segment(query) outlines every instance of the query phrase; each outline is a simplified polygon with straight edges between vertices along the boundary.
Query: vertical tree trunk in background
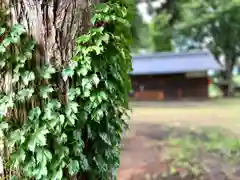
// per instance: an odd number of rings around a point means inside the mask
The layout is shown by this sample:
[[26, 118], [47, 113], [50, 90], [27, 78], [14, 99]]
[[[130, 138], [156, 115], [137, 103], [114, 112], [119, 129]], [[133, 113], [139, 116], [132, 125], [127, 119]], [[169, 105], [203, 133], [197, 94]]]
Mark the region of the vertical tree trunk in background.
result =
[[229, 59], [226, 63], [226, 79], [227, 85], [226, 92], [224, 92], [224, 96], [229, 97], [233, 96], [234, 94], [234, 88], [233, 73], [232, 73], [234, 65], [235, 59], [235, 58], [231, 56], [227, 56], [228, 60]]
[[227, 73], [227, 90], [225, 94], [226, 97], [230, 97], [234, 95], [234, 84], [233, 79], [232, 70], [227, 70], [226, 75]]

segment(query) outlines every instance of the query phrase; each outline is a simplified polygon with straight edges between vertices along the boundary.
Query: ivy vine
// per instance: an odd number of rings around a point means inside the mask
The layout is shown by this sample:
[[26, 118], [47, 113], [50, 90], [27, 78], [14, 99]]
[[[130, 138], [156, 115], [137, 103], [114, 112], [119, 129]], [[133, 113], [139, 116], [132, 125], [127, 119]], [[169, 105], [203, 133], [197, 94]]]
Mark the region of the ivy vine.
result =
[[[24, 28], [20, 25], [14, 25], [8, 30], [4, 26], [0, 27], [0, 35], [2, 39], [0, 43], [0, 59], [1, 71], [5, 75], [9, 74], [12, 79], [10, 83], [11, 87], [9, 90], [1, 89], [0, 102], [1, 117], [0, 128], [7, 140], [11, 152], [10, 167], [19, 171], [11, 179], [62, 180], [74, 176], [80, 179], [106, 180], [110, 176], [111, 170], [119, 167], [120, 142], [123, 132], [127, 127], [126, 121], [128, 106], [128, 93], [130, 89], [130, 83], [128, 75], [131, 69], [131, 57], [128, 42], [129, 33], [128, 8], [126, 4], [114, 1], [98, 4], [95, 9], [92, 19], [93, 28], [76, 40], [76, 50], [71, 62], [60, 71], [53, 65], [43, 65], [38, 68], [30, 66], [34, 59], [34, 51], [35, 43], [27, 37]], [[55, 80], [59, 73], [65, 85], [64, 93]], [[27, 116], [21, 114], [25, 109]]]

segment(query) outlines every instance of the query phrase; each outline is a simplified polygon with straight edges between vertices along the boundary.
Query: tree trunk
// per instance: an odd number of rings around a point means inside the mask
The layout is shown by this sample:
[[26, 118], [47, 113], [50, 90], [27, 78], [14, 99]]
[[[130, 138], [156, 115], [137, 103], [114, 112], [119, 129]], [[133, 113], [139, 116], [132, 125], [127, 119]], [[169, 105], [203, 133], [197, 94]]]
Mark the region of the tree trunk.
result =
[[234, 95], [234, 89], [233, 74], [232, 74], [234, 63], [232, 63], [236, 60], [233, 58], [231, 57], [233, 56], [227, 56], [228, 60], [226, 60], [226, 91], [224, 92], [224, 96], [226, 97], [230, 97]]
[[227, 88], [225, 93], [223, 94], [227, 97], [230, 97], [234, 95], [234, 83], [232, 78], [233, 78], [232, 74], [232, 70], [227, 70], [226, 74], [227, 72], [227, 80], [226, 78], [227, 82]]

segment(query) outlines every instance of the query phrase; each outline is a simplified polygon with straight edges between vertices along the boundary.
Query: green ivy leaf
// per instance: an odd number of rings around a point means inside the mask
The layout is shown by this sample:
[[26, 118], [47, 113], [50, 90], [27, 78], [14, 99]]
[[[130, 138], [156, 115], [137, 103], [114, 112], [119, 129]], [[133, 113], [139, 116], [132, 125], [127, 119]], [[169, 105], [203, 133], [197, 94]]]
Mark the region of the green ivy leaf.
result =
[[82, 139], [82, 134], [80, 130], [74, 130], [73, 133], [74, 140], [79, 141]]
[[35, 91], [31, 88], [27, 88], [23, 89], [18, 92], [17, 99], [20, 101], [25, 101], [26, 99], [30, 99], [32, 96], [34, 92]]
[[67, 115], [67, 117], [68, 123], [72, 126], [76, 125], [75, 124], [75, 122], [77, 119], [76, 115], [72, 114], [71, 115]]
[[92, 84], [89, 80], [89, 83], [85, 85], [87, 86], [84, 87], [84, 90], [87, 90], [85, 91], [90, 90], [92, 89]]
[[19, 151], [14, 152], [11, 156], [12, 165], [14, 168], [18, 168], [21, 163], [25, 160], [26, 156], [25, 151], [22, 149], [17, 150]]
[[6, 52], [6, 48], [1, 44], [0, 45], [0, 53], [5, 53]]
[[60, 115], [58, 119], [61, 125], [63, 125], [65, 120], [65, 116], [64, 115]]
[[47, 168], [45, 164], [44, 165], [42, 164], [41, 166], [36, 169], [35, 168], [34, 175], [35, 173], [34, 178], [35, 176], [36, 180], [41, 180], [47, 178], [43, 176], [47, 176], [48, 174]]
[[74, 150], [74, 155], [77, 156], [81, 156], [84, 148], [84, 141], [82, 140], [80, 140], [76, 142], [73, 148]]
[[69, 148], [65, 146], [62, 146], [58, 147], [56, 150], [55, 148], [55, 152], [58, 156], [58, 162], [62, 163], [61, 162], [61, 160], [65, 157], [69, 156]]
[[[34, 176], [33, 173], [33, 169], [34, 169], [36, 165], [36, 161], [35, 158], [31, 157], [29, 157], [29, 160], [25, 161], [23, 165], [23, 171], [25, 175], [30, 177]], [[28, 170], [31, 169], [31, 171]]]
[[12, 81], [14, 83], [18, 82], [20, 79], [20, 74], [21, 73], [18, 72], [14, 73]]
[[49, 160], [49, 163], [52, 159], [52, 154], [49, 150], [45, 149], [43, 149], [43, 152], [48, 162]]
[[22, 78], [24, 85], [28, 85], [30, 81], [36, 80], [35, 79], [35, 74], [34, 73], [29, 71], [25, 71], [22, 75]]
[[12, 176], [11, 175], [10, 180], [19, 180], [17, 176]]
[[70, 67], [68, 67], [64, 69], [62, 73], [63, 80], [66, 81], [67, 81], [68, 77], [72, 77], [74, 74], [74, 69]]
[[4, 122], [1, 122], [0, 125], [0, 131], [1, 131], [5, 130], [9, 128], [8, 123]]
[[98, 44], [101, 45], [103, 41], [104, 42], [107, 44], [108, 44], [110, 38], [109, 34], [105, 33], [107, 34], [105, 34], [101, 36], [100, 37], [98, 41]]
[[11, 38], [8, 37], [6, 38], [2, 41], [2, 45], [6, 47], [8, 47], [11, 43]]
[[[27, 59], [31, 59], [32, 57], [32, 52], [30, 51], [26, 51], [24, 54], [24, 55], [26, 58]], [[26, 61], [21, 62], [24, 63]]]
[[96, 86], [99, 84], [100, 80], [97, 75], [98, 74], [94, 74], [93, 76], [92, 74], [92, 78], [93, 82], [95, 85]]
[[108, 98], [107, 99], [107, 94], [103, 91], [100, 92], [98, 97], [102, 100], [107, 100]]
[[89, 90], [85, 90], [83, 96], [86, 97], [90, 97], [91, 94]]
[[82, 53], [84, 57], [90, 56], [90, 52], [93, 52], [93, 48], [90, 46], [91, 47], [86, 47], [82, 48]]
[[69, 102], [67, 105], [65, 112], [68, 116], [71, 116], [73, 112], [74, 114], [78, 112], [78, 107], [79, 107], [78, 103], [74, 102]]
[[91, 18], [91, 23], [94, 24], [95, 24], [98, 19], [100, 15], [98, 14], [97, 14]]
[[0, 68], [4, 68], [6, 64], [5, 59], [1, 59], [3, 60], [0, 60]]
[[36, 142], [33, 138], [29, 141], [28, 145], [28, 149], [33, 152], [35, 151], [36, 143]]
[[16, 71], [15, 72], [19, 70], [19, 69], [24, 67], [24, 63], [27, 61], [27, 57], [25, 55], [21, 54], [17, 57], [15, 57], [16, 62], [18, 63], [16, 69], [15, 67]]
[[70, 102], [68, 105], [71, 109], [73, 113], [77, 114], [76, 113], [78, 112], [78, 107], [79, 107], [78, 103], [74, 102]]
[[54, 74], [56, 72], [55, 68], [53, 66], [49, 65], [49, 66], [42, 67], [40, 71], [39, 72], [41, 78], [46, 79], [46, 80], [51, 79], [53, 73]]
[[2, 112], [4, 116], [7, 112], [8, 107], [9, 108], [13, 108], [14, 107], [14, 103], [15, 93], [11, 93], [6, 96], [2, 96], [4, 97], [0, 98], [0, 108], [1, 114]]
[[28, 115], [29, 119], [30, 121], [31, 119], [31, 121], [35, 119], [39, 119], [39, 118], [41, 114], [41, 109], [38, 107], [31, 109], [29, 113], [29, 117]]
[[101, 120], [103, 116], [104, 115], [103, 110], [99, 109], [95, 111], [92, 115], [93, 120], [96, 122], [100, 123]]
[[25, 141], [24, 132], [19, 130], [19, 129], [16, 130], [10, 133], [10, 136], [8, 140], [9, 140], [8, 146], [9, 145], [11, 147], [12, 147], [17, 143], [19, 142], [22, 143]]
[[79, 160], [81, 170], [83, 171], [87, 171], [89, 168], [89, 164], [87, 159], [85, 155], [82, 154], [80, 157], [80, 162]]
[[79, 163], [77, 160], [70, 160], [69, 164], [68, 165], [69, 174], [72, 175], [73, 175], [78, 172], [79, 172], [80, 168]]
[[38, 128], [35, 133], [32, 134], [30, 138], [30, 141], [28, 143], [28, 149], [33, 152], [35, 151], [36, 146], [45, 146], [46, 144], [46, 134], [50, 133], [49, 132], [45, 127], [41, 127], [43, 128]]
[[[83, 88], [87, 87], [89, 83], [90, 85], [91, 83], [91, 82], [88, 78], [84, 78], [83, 77], [82, 82], [81, 84]], [[89, 89], [88, 87], [87, 89]]]
[[107, 133], [100, 133], [99, 135], [100, 137], [106, 144], [111, 145], [111, 141]]
[[88, 138], [92, 139], [94, 136], [91, 128], [88, 124], [87, 126]]
[[97, 55], [101, 54], [102, 50], [103, 52], [103, 47], [101, 46], [92, 46], [91, 48], [95, 51]]
[[20, 36], [16, 35], [17, 36], [11, 36], [10, 41], [14, 44], [15, 44], [19, 43], [21, 39]]
[[11, 29], [11, 34], [12, 36], [19, 35], [17, 36], [21, 35], [26, 32], [25, 28], [23, 28], [25, 27], [20, 24], [14, 24]]
[[47, 104], [46, 107], [51, 110], [55, 108], [56, 109], [60, 109], [61, 108], [61, 104], [58, 100], [54, 99], [50, 100]]
[[26, 47], [29, 51], [33, 51], [35, 49], [36, 45], [36, 41], [34, 39], [30, 39], [30, 41], [29, 39], [26, 45]]
[[45, 155], [42, 149], [41, 148], [37, 148], [36, 151], [36, 159], [37, 163], [46, 164], [46, 162], [47, 160]]
[[52, 118], [50, 117], [52, 116], [48, 117], [52, 119], [50, 119], [49, 125], [53, 130], [57, 124], [58, 124], [59, 120], [58, 118], [52, 117]]
[[42, 118], [42, 119], [47, 121], [48, 123], [48, 121], [53, 119], [53, 111], [51, 109], [47, 108], [44, 109], [44, 114]]
[[102, 27], [94, 28], [93, 28], [89, 31], [91, 31], [91, 35], [93, 36], [97, 34], [98, 35], [102, 35], [103, 33], [104, 27], [100, 26]]
[[4, 34], [6, 32], [6, 28], [1, 27], [0, 30], [0, 36]]
[[60, 137], [57, 138], [59, 143], [63, 143], [63, 144], [67, 142], [68, 138], [67, 140], [67, 135], [64, 133], [62, 133]]
[[59, 169], [54, 173], [53, 178], [52, 180], [62, 180], [63, 176], [63, 172], [61, 168]]
[[81, 43], [79, 44], [84, 43], [85, 43], [89, 41], [91, 38], [92, 37], [88, 34], [84, 35], [83, 35], [77, 38], [77, 43]]
[[81, 90], [78, 88], [70, 88], [68, 91], [68, 100], [73, 101], [75, 98], [81, 94]]
[[0, 118], [3, 118], [3, 115], [4, 117], [7, 113], [7, 109], [5, 105], [6, 104], [2, 104], [0, 107]]
[[[62, 126], [58, 125], [54, 128], [54, 132], [57, 136], [58, 135], [62, 133]], [[64, 126], [65, 127], [69, 124], [65, 123]], [[67, 122], [67, 121], [66, 120], [66, 122]]]
[[45, 99], [49, 98], [49, 93], [51, 93], [55, 90], [50, 86], [52, 85], [44, 85], [46, 86], [41, 86], [40, 89], [40, 93], [41, 97]]
[[88, 72], [88, 69], [84, 67], [80, 69], [77, 71], [78, 76], [82, 76], [80, 75], [85, 76], [86, 76]]

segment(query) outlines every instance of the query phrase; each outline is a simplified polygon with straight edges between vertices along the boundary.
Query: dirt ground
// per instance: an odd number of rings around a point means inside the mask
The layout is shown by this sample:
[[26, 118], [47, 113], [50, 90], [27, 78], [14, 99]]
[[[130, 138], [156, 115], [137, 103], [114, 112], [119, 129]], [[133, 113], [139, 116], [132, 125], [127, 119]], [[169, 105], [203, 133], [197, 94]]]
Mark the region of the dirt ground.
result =
[[200, 102], [152, 103], [147, 102], [141, 103], [133, 103], [132, 106], [133, 111], [131, 115], [130, 125], [130, 129], [126, 137], [122, 142], [123, 146], [121, 153], [121, 164], [118, 173], [118, 180], [140, 180], [144, 178], [144, 174], [150, 173], [153, 174], [166, 172], [168, 168], [168, 164], [164, 160], [164, 154], [163, 152], [167, 150], [166, 140], [170, 134], [174, 133], [180, 136], [189, 132], [188, 130], [194, 129], [200, 127], [223, 127], [234, 132], [239, 132], [240, 123], [239, 118], [240, 100], [216, 100], [214, 101]]

